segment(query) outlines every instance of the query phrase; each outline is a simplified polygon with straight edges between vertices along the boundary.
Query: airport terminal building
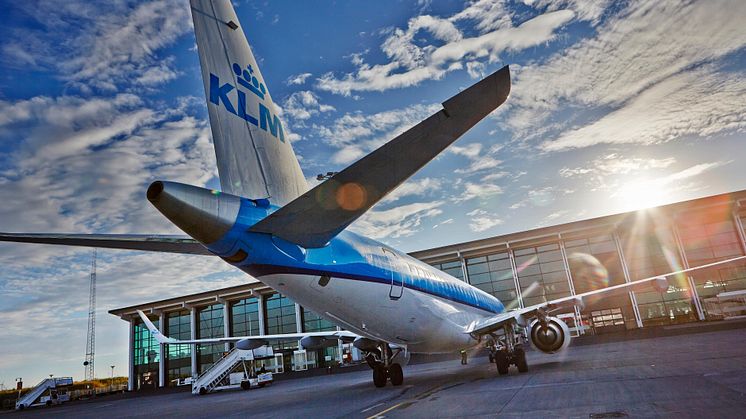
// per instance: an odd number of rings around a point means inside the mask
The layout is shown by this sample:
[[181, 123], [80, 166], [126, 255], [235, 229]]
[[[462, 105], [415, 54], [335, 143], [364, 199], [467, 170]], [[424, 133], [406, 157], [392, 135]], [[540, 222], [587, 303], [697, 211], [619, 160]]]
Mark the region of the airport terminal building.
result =
[[[730, 258], [746, 254], [746, 189], [663, 206], [536, 229], [414, 252], [410, 254], [499, 298], [509, 309], [528, 306], [549, 300]], [[337, 330], [336, 326], [259, 282], [255, 281], [243, 285], [151, 302], [109, 311], [129, 323], [129, 390], [175, 385], [185, 378], [199, 375], [231, 348], [225, 344], [201, 345], [159, 345], [139, 319], [137, 310], [145, 311], [164, 335], [179, 339], [193, 339]], [[678, 276], [669, 280], [669, 289], [661, 291], [652, 289], [611, 296], [588, 302], [583, 308], [576, 307], [561, 315], [575, 334], [597, 334], [629, 329], [688, 322], [720, 320], [746, 314], [746, 262]], [[300, 351], [296, 340], [273, 343], [275, 358], [269, 368], [278, 373], [358, 360], [360, 355], [349, 344], [315, 351]], [[572, 262], [581, 254], [591, 254], [608, 269], [608, 281], [600, 281]]]

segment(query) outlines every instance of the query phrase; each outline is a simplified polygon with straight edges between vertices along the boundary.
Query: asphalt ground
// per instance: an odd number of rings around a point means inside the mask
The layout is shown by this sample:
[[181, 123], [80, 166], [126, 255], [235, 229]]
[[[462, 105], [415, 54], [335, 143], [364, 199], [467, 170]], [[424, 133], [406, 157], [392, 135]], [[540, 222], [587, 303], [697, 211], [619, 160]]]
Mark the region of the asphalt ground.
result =
[[282, 418], [389, 417], [393, 418], [472, 417], [565, 417], [600, 418], [611, 417], [746, 418], [746, 328], [731, 330], [576, 346], [559, 355], [551, 356], [535, 352], [528, 352], [529, 372], [521, 375], [512, 367], [509, 375], [500, 377], [485, 357], [473, 358], [463, 367], [457, 360], [406, 366], [404, 385], [397, 387], [374, 388], [370, 370], [279, 381], [263, 389], [224, 392], [201, 396], [184, 393], [161, 394], [144, 397], [106, 398], [97, 401], [15, 412], [5, 417], [36, 417], [43, 416], [87, 418], [149, 417], [237, 417]]

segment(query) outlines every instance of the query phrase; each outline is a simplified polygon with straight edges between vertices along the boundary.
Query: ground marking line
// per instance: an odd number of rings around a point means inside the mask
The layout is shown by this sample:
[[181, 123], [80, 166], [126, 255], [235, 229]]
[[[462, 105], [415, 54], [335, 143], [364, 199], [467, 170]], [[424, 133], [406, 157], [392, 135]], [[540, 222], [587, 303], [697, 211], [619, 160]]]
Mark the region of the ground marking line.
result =
[[381, 417], [381, 415], [393, 410], [403, 404], [405, 402], [401, 402], [395, 405], [376, 414], [372, 415], [365, 419], [373, 419]]
[[382, 402], [369, 407], [361, 411], [361, 413], [363, 413], [372, 410], [374, 408], [384, 404], [383, 402]]

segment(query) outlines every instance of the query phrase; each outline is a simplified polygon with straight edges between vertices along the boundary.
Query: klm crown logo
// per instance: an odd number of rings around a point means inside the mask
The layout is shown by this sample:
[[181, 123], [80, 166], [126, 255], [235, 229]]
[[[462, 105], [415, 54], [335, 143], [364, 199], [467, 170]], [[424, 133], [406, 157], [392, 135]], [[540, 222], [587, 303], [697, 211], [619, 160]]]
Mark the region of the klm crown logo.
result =
[[[221, 84], [219, 77], [214, 74], [210, 73], [209, 88], [209, 101], [218, 106], [222, 103], [227, 111], [264, 130], [269, 132], [281, 141], [285, 143], [284, 132], [281, 122], [277, 116], [272, 114], [268, 108], [262, 103], [267, 93], [265, 85], [258, 79], [252, 66], [248, 64], [245, 69], [235, 62], [232, 68], [237, 77], [237, 84], [259, 98], [258, 109], [247, 109], [247, 92], [229, 83]], [[229, 95], [235, 89], [237, 93], [237, 107], [235, 107]], [[258, 112], [259, 118], [254, 117]]]

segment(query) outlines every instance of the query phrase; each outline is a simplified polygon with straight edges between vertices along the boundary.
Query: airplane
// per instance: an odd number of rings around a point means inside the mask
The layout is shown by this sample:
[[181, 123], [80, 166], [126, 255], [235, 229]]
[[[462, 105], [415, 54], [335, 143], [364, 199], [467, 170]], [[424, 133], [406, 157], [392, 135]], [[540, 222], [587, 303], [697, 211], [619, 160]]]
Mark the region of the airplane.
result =
[[[334, 345], [340, 339], [349, 341], [365, 355], [375, 387], [403, 384], [403, 368], [411, 353], [453, 353], [485, 345], [501, 376], [514, 364], [521, 373], [528, 371], [525, 344], [529, 342], [539, 351], [551, 354], [567, 349], [571, 338], [567, 324], [555, 315], [600, 294], [632, 291], [642, 287], [668, 288], [667, 277], [738, 261], [746, 256], [674, 272], [554, 300], [510, 311], [499, 299], [387, 245], [347, 230], [348, 226], [508, 99], [511, 76], [507, 65], [445, 101], [439, 111], [310, 190], [275, 108], [269, 91], [230, 0], [191, 0], [191, 8], [221, 186], [221, 191], [168, 181], [155, 181], [147, 188], [146, 199], [189, 236], [142, 235], [0, 233], [2, 241], [82, 246], [216, 256], [346, 330], [342, 331], [188, 340], [168, 338], [141, 312], [143, 322], [160, 344], [202, 344], [231, 341], [240, 349], [255, 349], [275, 339], [299, 338], [301, 346], [311, 349]], [[606, 271], [593, 257], [583, 259], [593, 272]]]

